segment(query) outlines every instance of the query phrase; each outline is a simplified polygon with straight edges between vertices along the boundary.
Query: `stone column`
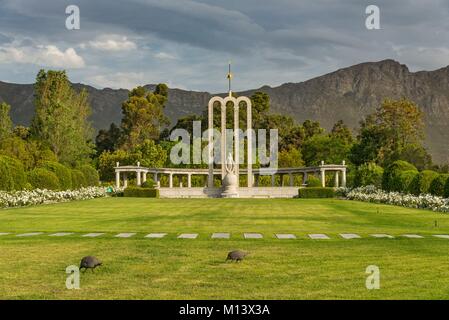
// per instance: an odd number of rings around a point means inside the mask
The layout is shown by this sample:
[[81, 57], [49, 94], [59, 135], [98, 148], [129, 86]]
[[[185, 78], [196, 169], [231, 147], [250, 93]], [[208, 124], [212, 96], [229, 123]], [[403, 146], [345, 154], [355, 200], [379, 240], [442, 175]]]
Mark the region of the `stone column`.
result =
[[137, 182], [137, 186], [141, 186], [141, 174], [140, 170], [137, 170], [136, 172]]
[[158, 180], [158, 174], [156, 171], [153, 175], [153, 179], [156, 184]]
[[145, 182], [147, 181], [147, 172], [142, 172], [142, 181]]
[[118, 171], [114, 172], [116, 173], [116, 188], [120, 188], [120, 172]]
[[284, 185], [284, 174], [280, 174], [280, 186], [283, 187]]
[[226, 173], [225, 165], [227, 157], [226, 142], [226, 103], [222, 103], [221, 106], [221, 179], [223, 180], [224, 177]]
[[124, 188], [127, 188], [128, 184], [127, 173], [125, 172], [123, 176], [124, 182]]
[[253, 164], [252, 153], [252, 108], [251, 101], [249, 98], [245, 97], [241, 97], [240, 100], [245, 101], [245, 102], [247, 106], [247, 133], [248, 131], [247, 140], [247, 150], [248, 154], [247, 156], [247, 160], [248, 166], [247, 164], [248, 182], [248, 187], [252, 187], [253, 185], [252, 164]]
[[309, 173], [305, 172], [303, 174], [303, 184], [304, 186], [307, 182], [308, 178], [308, 174]]
[[173, 174], [171, 173], [169, 173], [169, 188], [173, 188]]
[[260, 175], [256, 174], [258, 175], [255, 175], [255, 186], [258, 187], [259, 185], [259, 179]]
[[188, 188], [191, 188], [191, 174], [188, 174], [187, 177], [187, 184]]
[[346, 187], [346, 169], [345, 167], [342, 171], [342, 184], [341, 182], [342, 187]]
[[209, 188], [213, 188], [213, 147], [214, 149], [213, 142], [213, 107], [215, 102], [219, 100], [221, 104], [221, 98], [219, 98], [215, 97], [215, 98], [210, 99], [208, 105], [208, 184], [207, 184]]
[[271, 186], [274, 187], [275, 185], [275, 174], [272, 174], [271, 177]]
[[325, 169], [321, 169], [320, 172], [321, 184], [324, 189], [325, 186]]
[[292, 173], [290, 173], [289, 176], [289, 181], [290, 187], [293, 187], [294, 185], [294, 177]]
[[335, 171], [335, 179], [334, 186], [338, 188], [339, 186], [339, 171]]

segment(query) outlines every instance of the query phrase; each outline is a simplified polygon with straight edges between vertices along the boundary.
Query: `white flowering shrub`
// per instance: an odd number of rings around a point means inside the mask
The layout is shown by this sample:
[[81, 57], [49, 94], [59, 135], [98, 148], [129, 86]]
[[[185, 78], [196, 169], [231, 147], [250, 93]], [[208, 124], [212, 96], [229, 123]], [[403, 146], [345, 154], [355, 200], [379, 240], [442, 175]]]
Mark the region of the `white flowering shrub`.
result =
[[43, 189], [28, 190], [8, 192], [4, 191], [0, 191], [0, 208], [4, 208], [26, 206], [51, 203], [62, 202], [77, 200], [85, 200], [109, 196], [113, 196], [123, 191], [123, 190], [112, 187], [87, 187], [76, 190], [54, 191]]
[[428, 194], [422, 194], [418, 196], [396, 192], [386, 192], [373, 186], [366, 186], [353, 189], [339, 188], [340, 195], [346, 196], [347, 199], [354, 200], [395, 205], [411, 208], [426, 209], [438, 212], [449, 212], [449, 199]]

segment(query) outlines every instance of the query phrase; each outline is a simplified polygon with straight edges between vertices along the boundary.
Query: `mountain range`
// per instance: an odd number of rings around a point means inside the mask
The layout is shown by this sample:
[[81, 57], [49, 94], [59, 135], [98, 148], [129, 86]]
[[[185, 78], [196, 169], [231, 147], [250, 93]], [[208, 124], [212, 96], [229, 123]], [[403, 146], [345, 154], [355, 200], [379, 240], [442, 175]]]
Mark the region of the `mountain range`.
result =
[[[436, 163], [449, 162], [449, 66], [438, 70], [413, 72], [405, 65], [393, 60], [385, 60], [377, 62], [368, 62], [341, 69], [331, 73], [298, 83], [286, 83], [276, 87], [267, 86], [238, 93], [238, 95], [250, 95], [258, 90], [269, 94], [271, 101], [271, 111], [290, 115], [300, 122], [309, 119], [319, 121], [324, 128], [330, 129], [336, 121], [342, 120], [356, 132], [361, 119], [375, 110], [385, 98], [397, 99], [405, 97], [415, 102], [423, 110], [426, 136], [425, 143]], [[121, 117], [121, 103], [126, 100], [129, 91], [125, 89], [99, 89], [83, 84], [73, 84], [76, 89], [87, 88], [93, 113], [91, 119], [96, 129], [107, 128], [111, 122], [120, 123]], [[28, 125], [34, 113], [32, 84], [14, 84], [0, 81], [0, 101], [4, 101], [12, 106], [11, 116], [15, 124]], [[179, 117], [191, 114], [199, 114], [204, 111], [212, 94], [207, 92], [188, 91], [179, 89], [170, 89], [168, 102], [166, 106], [166, 113], [173, 125]], [[145, 85], [148, 89], [153, 90], [155, 85]]]

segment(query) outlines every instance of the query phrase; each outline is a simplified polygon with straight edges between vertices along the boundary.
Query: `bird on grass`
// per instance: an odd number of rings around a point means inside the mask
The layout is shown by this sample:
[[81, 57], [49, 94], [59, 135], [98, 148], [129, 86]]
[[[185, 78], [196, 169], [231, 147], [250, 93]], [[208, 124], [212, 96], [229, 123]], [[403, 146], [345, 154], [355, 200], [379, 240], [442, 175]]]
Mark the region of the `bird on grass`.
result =
[[248, 254], [248, 253], [238, 250], [233, 251], [229, 252], [225, 261], [229, 261], [228, 260], [239, 262], [243, 260]]
[[82, 258], [80, 264], [80, 268], [78, 269], [84, 269], [84, 273], [87, 269], [91, 269], [92, 271], [93, 272], [96, 267], [102, 265], [102, 262], [97, 258], [93, 256], [87, 256]]

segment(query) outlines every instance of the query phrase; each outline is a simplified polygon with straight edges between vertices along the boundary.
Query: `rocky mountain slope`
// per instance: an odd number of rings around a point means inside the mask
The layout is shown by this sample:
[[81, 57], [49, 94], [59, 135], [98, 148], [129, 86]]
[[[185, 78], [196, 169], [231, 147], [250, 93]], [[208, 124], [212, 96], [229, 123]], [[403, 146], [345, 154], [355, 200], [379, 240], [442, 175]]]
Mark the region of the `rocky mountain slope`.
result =
[[[410, 72], [406, 66], [392, 60], [385, 60], [380, 62], [364, 63], [346, 68], [301, 83], [287, 83], [277, 87], [265, 86], [261, 88], [239, 93], [249, 95], [256, 91], [263, 91], [271, 95], [272, 111], [291, 115], [300, 122], [306, 119], [318, 120], [328, 130], [337, 121], [341, 119], [353, 128], [357, 128], [360, 120], [366, 115], [373, 112], [383, 99], [407, 97], [417, 103], [424, 111], [426, 128], [426, 143], [436, 162], [449, 162], [449, 67], [433, 71]], [[75, 84], [77, 88], [85, 87], [89, 92], [93, 111], [92, 120], [96, 129], [108, 127], [111, 122], [119, 123], [121, 118], [121, 103], [127, 98], [128, 90], [98, 89], [80, 84]], [[33, 113], [33, 86], [0, 82], [0, 101], [5, 101], [12, 105], [12, 116], [15, 123], [28, 125]], [[194, 113], [199, 114], [204, 110], [211, 95], [210, 93], [170, 89], [166, 111], [173, 123], [181, 116]], [[148, 86], [149, 90], [154, 88], [153, 84]]]

